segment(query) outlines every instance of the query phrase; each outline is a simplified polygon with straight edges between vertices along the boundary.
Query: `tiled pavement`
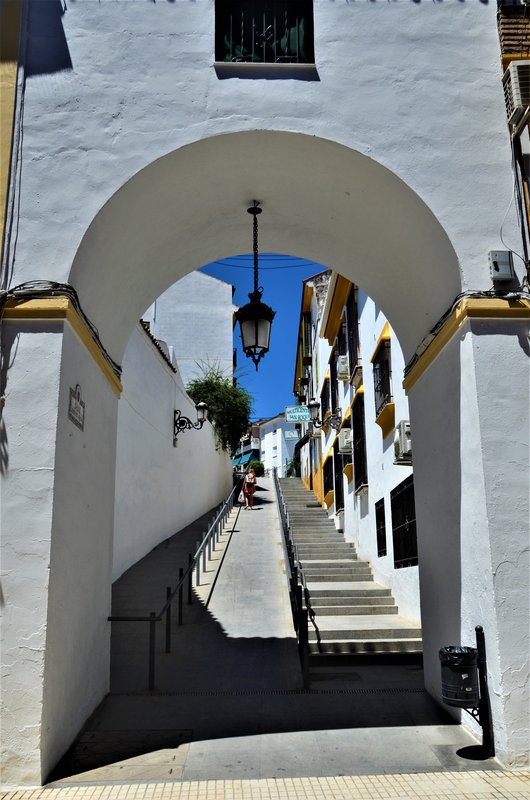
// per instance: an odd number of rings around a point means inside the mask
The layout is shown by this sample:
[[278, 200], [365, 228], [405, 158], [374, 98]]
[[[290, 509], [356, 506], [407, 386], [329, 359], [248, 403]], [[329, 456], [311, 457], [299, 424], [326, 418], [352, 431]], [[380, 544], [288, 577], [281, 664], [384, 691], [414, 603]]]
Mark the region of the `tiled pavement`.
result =
[[134, 783], [123, 785], [97, 785], [12, 791], [0, 795], [0, 800], [409, 800], [413, 798], [425, 798], [432, 800], [527, 800], [530, 795], [530, 773], [512, 773], [498, 770], [483, 772], [439, 772], [407, 774], [294, 778], [281, 778], [254, 780], [209, 780], [178, 783]]

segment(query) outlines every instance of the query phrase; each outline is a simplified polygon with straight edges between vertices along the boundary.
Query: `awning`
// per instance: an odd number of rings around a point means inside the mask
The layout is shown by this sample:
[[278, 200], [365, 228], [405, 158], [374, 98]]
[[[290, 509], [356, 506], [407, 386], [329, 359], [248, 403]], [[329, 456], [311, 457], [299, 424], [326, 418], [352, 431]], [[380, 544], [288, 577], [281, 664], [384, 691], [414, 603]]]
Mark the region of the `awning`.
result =
[[232, 462], [232, 465], [235, 466], [239, 464], [241, 460], [241, 456], [238, 456], [234, 458]]
[[252, 451], [241, 456], [239, 463], [242, 465], [248, 464], [250, 460], [251, 460], [255, 457]]

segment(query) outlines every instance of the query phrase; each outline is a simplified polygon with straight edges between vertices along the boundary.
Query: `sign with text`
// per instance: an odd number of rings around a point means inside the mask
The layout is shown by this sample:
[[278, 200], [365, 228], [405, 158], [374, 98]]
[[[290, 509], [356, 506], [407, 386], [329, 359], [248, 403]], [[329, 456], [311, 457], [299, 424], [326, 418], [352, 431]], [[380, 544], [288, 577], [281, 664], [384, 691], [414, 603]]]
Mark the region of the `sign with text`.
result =
[[285, 408], [285, 417], [287, 422], [301, 422], [310, 420], [310, 413], [308, 407], [304, 405], [298, 406], [289, 406]]
[[291, 431], [289, 430], [285, 432], [285, 439], [288, 440], [297, 440], [299, 439], [299, 435], [297, 431]]

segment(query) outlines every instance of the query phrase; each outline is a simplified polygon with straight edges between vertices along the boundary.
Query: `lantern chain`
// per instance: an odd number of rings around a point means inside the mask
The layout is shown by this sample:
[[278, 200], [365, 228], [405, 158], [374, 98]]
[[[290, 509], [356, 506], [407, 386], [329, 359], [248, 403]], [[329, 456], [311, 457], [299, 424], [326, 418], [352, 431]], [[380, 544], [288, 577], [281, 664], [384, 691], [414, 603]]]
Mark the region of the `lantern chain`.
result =
[[259, 292], [258, 285], [259, 280], [258, 277], [258, 228], [257, 213], [253, 213], [253, 247], [254, 269], [254, 292]]

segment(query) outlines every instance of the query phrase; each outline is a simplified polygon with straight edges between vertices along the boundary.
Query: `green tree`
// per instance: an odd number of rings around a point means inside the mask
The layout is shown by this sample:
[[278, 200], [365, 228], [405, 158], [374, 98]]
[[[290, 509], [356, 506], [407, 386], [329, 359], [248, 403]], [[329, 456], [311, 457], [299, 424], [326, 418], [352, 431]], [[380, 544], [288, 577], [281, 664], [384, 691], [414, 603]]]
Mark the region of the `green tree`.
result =
[[235, 452], [241, 437], [248, 431], [252, 402], [252, 397], [247, 391], [240, 387], [234, 386], [231, 379], [225, 376], [217, 366], [202, 366], [203, 375], [192, 380], [186, 387], [186, 391], [195, 403], [204, 402], [208, 404], [208, 418], [214, 426], [218, 445], [231, 454]]
[[264, 475], [265, 469], [263, 462], [259, 460], [251, 460], [248, 466], [249, 471], [251, 468], [254, 470], [256, 477], [260, 477]]

